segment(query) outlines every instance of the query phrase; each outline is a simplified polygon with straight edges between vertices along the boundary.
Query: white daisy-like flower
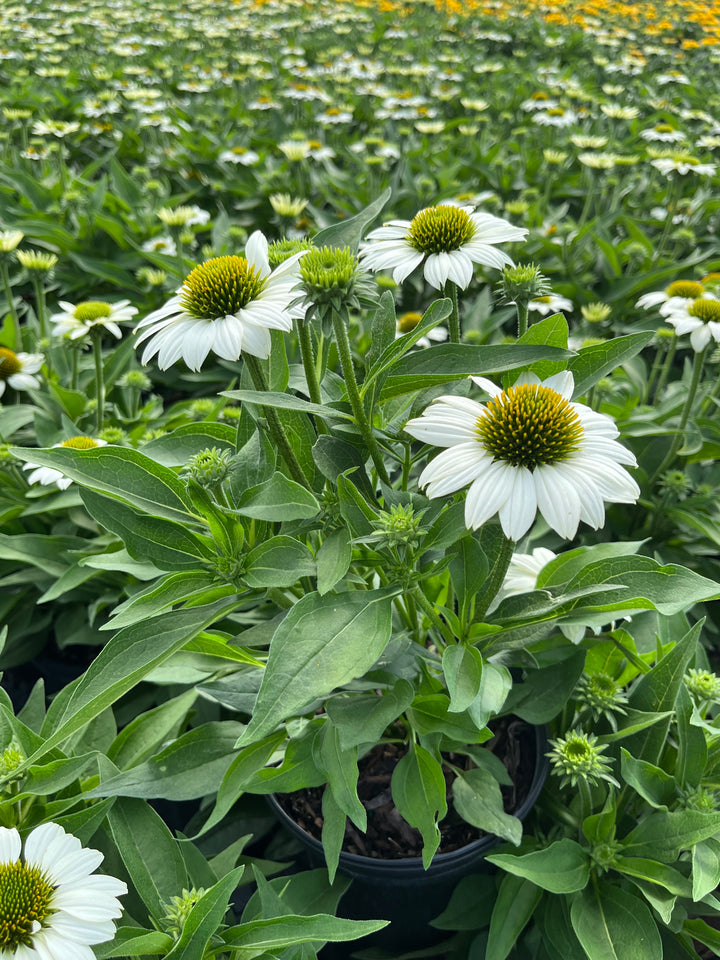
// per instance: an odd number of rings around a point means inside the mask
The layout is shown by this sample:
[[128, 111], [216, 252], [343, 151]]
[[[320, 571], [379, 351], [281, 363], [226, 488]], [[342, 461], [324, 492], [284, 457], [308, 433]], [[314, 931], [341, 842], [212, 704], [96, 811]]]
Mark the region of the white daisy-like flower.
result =
[[672, 312], [675, 308], [692, 302], [697, 299], [704, 298], [714, 299], [713, 295], [705, 289], [701, 282], [692, 280], [677, 280], [663, 290], [650, 292], [640, 297], [636, 302], [635, 307], [649, 310], [657, 307], [661, 313]]
[[430, 498], [449, 495], [470, 484], [465, 504], [465, 524], [475, 530], [497, 513], [505, 536], [516, 542], [530, 529], [539, 510], [549, 526], [565, 539], [574, 538], [580, 519], [596, 530], [605, 523], [604, 502], [634, 503], [639, 495], [639, 487], [620, 465], [636, 466], [635, 456], [614, 439], [619, 433], [612, 419], [570, 399], [575, 385], [571, 372], [561, 372], [541, 382], [534, 374], [522, 374], [514, 386], [505, 391], [483, 377], [470, 378], [492, 397], [486, 405], [460, 396], [441, 396], [418, 417], [409, 421], [404, 430], [421, 441], [447, 448], [426, 466], [418, 480]]
[[16, 353], [7, 348], [0, 347], [0, 398], [8, 386], [15, 390], [25, 390], [37, 388], [39, 384], [38, 379], [32, 375], [39, 371], [44, 361], [43, 354]]
[[673, 326], [678, 335], [690, 334], [690, 340], [693, 350], [697, 353], [702, 352], [712, 339], [720, 344], [720, 301], [706, 297], [690, 301], [670, 305], [669, 301], [665, 308], [660, 310], [665, 316], [666, 322]]
[[142, 363], [146, 364], [156, 355], [159, 369], [165, 369], [182, 358], [191, 370], [199, 370], [210, 352], [227, 360], [237, 360], [243, 352], [261, 358], [269, 357], [271, 342], [270, 329], [291, 331], [293, 319], [304, 315], [304, 309], [291, 305], [297, 298], [298, 261], [307, 251], [301, 250], [270, 271], [267, 239], [257, 230], [248, 240], [244, 257], [224, 256], [211, 259], [198, 266], [190, 273], [174, 296], [162, 307], [137, 324], [136, 331], [143, 330], [138, 343], [149, 340], [142, 354]]
[[123, 336], [118, 323], [132, 319], [139, 310], [130, 304], [130, 300], [122, 300], [112, 304], [107, 302], [99, 301], [86, 301], [76, 304], [59, 300], [61, 311], [52, 315], [49, 319], [54, 326], [52, 332], [56, 336], [65, 336], [72, 340], [87, 336], [94, 327], [106, 330], [118, 339]]
[[117, 897], [127, 894], [127, 885], [115, 877], [93, 873], [103, 860], [103, 854], [97, 850], [82, 847], [80, 840], [68, 833], [58, 824], [50, 822], [36, 827], [27, 837], [23, 846], [19, 832], [14, 828], [0, 827], [0, 959], [5, 960], [95, 960], [91, 945], [110, 941], [115, 935], [115, 920], [122, 915], [122, 907]]
[[693, 173], [700, 176], [714, 176], [717, 169], [717, 165], [713, 163], [701, 163], [693, 158], [689, 157], [665, 157], [650, 160], [650, 164], [664, 174], [669, 177], [672, 173], [676, 172], [683, 176], [689, 173]]
[[237, 165], [251, 166], [259, 162], [259, 155], [254, 151], [241, 146], [236, 146], [221, 152], [218, 158], [219, 162], [231, 163]]
[[468, 286], [473, 276], [473, 262], [500, 269], [513, 262], [509, 256], [494, 246], [499, 243], [525, 240], [528, 230], [514, 226], [502, 219], [486, 213], [475, 213], [473, 207], [449, 202], [422, 209], [411, 221], [394, 220], [370, 232], [366, 243], [361, 245], [359, 257], [366, 267], [373, 271], [392, 270], [395, 283], [402, 283], [420, 264], [424, 264], [424, 276], [428, 283], [436, 289], [442, 289], [450, 279], [463, 290]]
[[[29, 484], [51, 485], [56, 483], [59, 489], [64, 490], [71, 485], [72, 480], [64, 476], [61, 471], [48, 467], [43, 467], [31, 462], [26, 462], [23, 466], [23, 470], [30, 470], [34, 471], [27, 477]], [[106, 445], [107, 441], [80, 435], [53, 445], [53, 448], [62, 447], [67, 447], [75, 449], [89, 449]], [[3, 960], [1, 953], [0, 960]]]
[[538, 312], [543, 316], [547, 316], [562, 311], [573, 311], [573, 302], [565, 297], [555, 294], [550, 294], [535, 298], [528, 303], [528, 310]]

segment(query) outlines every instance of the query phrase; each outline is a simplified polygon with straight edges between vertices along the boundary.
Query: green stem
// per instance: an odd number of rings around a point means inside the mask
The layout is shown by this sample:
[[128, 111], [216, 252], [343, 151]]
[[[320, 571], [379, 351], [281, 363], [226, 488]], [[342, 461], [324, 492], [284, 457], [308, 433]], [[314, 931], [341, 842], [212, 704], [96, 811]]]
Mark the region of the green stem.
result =
[[516, 306], [518, 317], [518, 340], [527, 332], [528, 324], [528, 303], [525, 301], [521, 302], [516, 300]]
[[35, 271], [33, 273], [33, 284], [36, 297], [36, 315], [39, 323], [40, 339], [44, 342], [47, 338], [47, 328], [45, 290], [42, 281]]
[[672, 364], [676, 352], [678, 339], [676, 335], [674, 334], [663, 364], [657, 384], [655, 388], [653, 400], [657, 403], [666, 384]]
[[0, 273], [2, 279], [9, 312], [12, 320], [13, 328], [14, 344], [16, 351], [22, 351], [22, 343], [19, 319], [15, 306], [14, 301], [7, 264], [4, 257], [0, 260]]
[[580, 842], [582, 842], [583, 834], [583, 826], [584, 820], [592, 813], [592, 801], [589, 787], [587, 781], [580, 777], [577, 782], [580, 804], [580, 812], [578, 828]]
[[475, 622], [481, 622], [487, 611], [500, 590], [509, 566], [516, 545], [515, 541], [503, 536], [503, 542], [499, 551], [495, 558], [491, 560], [491, 565], [485, 583], [484, 589], [478, 593], [475, 603]]
[[103, 364], [101, 341], [101, 335], [97, 333], [92, 336], [95, 371], [96, 395], [96, 423], [98, 432], [102, 430], [104, 418], [104, 387]]
[[[275, 409], [269, 406], [263, 406], [263, 411], [271, 434], [292, 475], [292, 479], [309, 490], [311, 489], [309, 481], [289, 441]], [[267, 383], [262, 369], [257, 358], [250, 354], [244, 353], [243, 357], [256, 389], [263, 392], [267, 392]]]
[[662, 367], [662, 362], [666, 352], [665, 345], [665, 341], [661, 340], [658, 347], [650, 372], [644, 393], [644, 402], [647, 403], [653, 391], [656, 380]]
[[702, 373], [705, 357], [709, 349], [709, 345], [694, 355], [693, 366], [691, 381], [682, 411], [678, 428], [668, 452], [651, 478], [651, 485], [659, 475], [660, 476], [673, 461], [684, 438], [684, 432], [691, 414]]
[[456, 642], [451, 630], [441, 618], [433, 605], [427, 598], [420, 587], [416, 585], [413, 590], [412, 594], [419, 606], [427, 616], [448, 645], [454, 644]]
[[461, 334], [457, 285], [454, 281], [448, 280], [443, 287], [443, 295], [449, 297], [452, 303], [452, 312], [448, 318], [449, 338], [449, 342], [454, 343], [461, 343]]
[[[322, 400], [320, 384], [318, 377], [310, 325], [307, 320], [299, 319], [297, 324], [299, 344], [308, 391], [311, 401], [322, 406]], [[316, 415], [316, 422], [318, 433], [327, 433], [327, 427], [323, 419]]]
[[390, 480], [378, 444], [366, 415], [359, 392], [354, 370], [349, 339], [345, 319], [333, 308], [332, 316], [335, 338], [349, 400], [358, 426], [367, 446], [380, 478], [385, 484], [390, 485]]

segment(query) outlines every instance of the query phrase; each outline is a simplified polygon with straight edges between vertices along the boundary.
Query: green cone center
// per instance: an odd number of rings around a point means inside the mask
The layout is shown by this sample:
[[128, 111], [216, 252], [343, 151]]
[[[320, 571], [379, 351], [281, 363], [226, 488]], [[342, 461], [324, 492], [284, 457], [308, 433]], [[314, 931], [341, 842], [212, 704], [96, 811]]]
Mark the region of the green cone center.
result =
[[99, 319], [109, 317], [112, 312], [112, 308], [109, 303], [102, 301], [86, 301], [77, 305], [74, 312], [74, 318], [82, 322], [92, 322]]
[[703, 298], [701, 299], [696, 299], [691, 305], [688, 310], [691, 315], [705, 322], [720, 322], [720, 301]]
[[266, 280], [258, 268], [250, 264], [246, 258], [235, 256], [225, 256], [211, 259], [193, 269], [184, 282], [180, 296], [180, 306], [189, 314], [198, 319], [212, 320], [234, 315], [259, 295], [265, 285]]
[[0, 347], [0, 380], [7, 380], [12, 376], [21, 371], [22, 367], [21, 363], [16, 354], [9, 349]]
[[672, 283], [668, 286], [665, 292], [668, 297], [680, 297], [688, 299], [693, 299], [702, 297], [703, 291], [703, 287], [701, 283], [694, 281], [680, 280]]
[[407, 241], [415, 249], [426, 254], [449, 252], [459, 249], [471, 240], [475, 232], [475, 226], [466, 211], [451, 205], [441, 205], [427, 208], [419, 212], [411, 221]]
[[32, 867], [19, 861], [0, 864], [0, 949], [14, 951], [19, 945], [32, 946], [32, 935], [49, 915], [53, 892], [53, 888], [37, 867]]
[[524, 384], [513, 387], [490, 400], [477, 422], [477, 433], [484, 447], [493, 454], [494, 459], [506, 461], [515, 466], [521, 466], [533, 471], [538, 465], [551, 464], [566, 459], [578, 449], [583, 437], [583, 429], [577, 413], [571, 403], [550, 387], [531, 384]]
[[97, 445], [96, 441], [92, 438], [84, 435], [80, 435], [66, 440], [62, 442], [61, 446], [76, 449], [88, 449], [95, 448]]

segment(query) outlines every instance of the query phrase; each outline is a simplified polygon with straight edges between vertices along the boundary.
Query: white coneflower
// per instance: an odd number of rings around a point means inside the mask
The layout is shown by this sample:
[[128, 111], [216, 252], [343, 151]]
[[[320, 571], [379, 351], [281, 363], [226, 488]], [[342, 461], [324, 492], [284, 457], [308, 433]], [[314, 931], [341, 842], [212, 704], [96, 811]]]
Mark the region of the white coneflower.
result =
[[529, 530], [539, 510], [550, 527], [567, 540], [574, 537], [581, 519], [596, 530], [604, 524], [604, 502], [634, 503], [640, 492], [637, 484], [619, 465], [636, 466], [635, 456], [614, 439], [619, 433], [611, 418], [570, 400], [575, 386], [571, 372], [559, 373], [542, 382], [533, 374], [522, 374], [514, 386], [505, 391], [483, 377], [470, 378], [492, 397], [486, 405], [460, 396], [440, 396], [419, 418], [411, 419], [404, 429], [413, 437], [436, 446], [448, 447], [427, 465], [418, 480], [431, 498], [451, 494], [470, 484], [465, 505], [466, 527], [476, 529], [497, 513], [505, 536], [517, 541]]
[[80, 840], [68, 833], [57, 823], [41, 824], [30, 832], [23, 846], [19, 832], [13, 828], [0, 827], [0, 957], [15, 960], [95, 960], [91, 945], [110, 941], [115, 935], [115, 920], [122, 915], [122, 907], [117, 897], [127, 894], [127, 884], [113, 877], [93, 873], [103, 860], [103, 854], [96, 850], [82, 847]]
[[490, 214], [473, 212], [473, 207], [448, 202], [422, 209], [411, 221], [395, 220], [371, 232], [360, 250], [360, 260], [372, 271], [392, 270], [395, 283], [402, 283], [420, 264], [424, 264], [424, 277], [432, 287], [440, 290], [450, 280], [464, 290], [472, 280], [474, 262], [500, 269], [505, 265], [513, 262], [509, 256], [494, 246], [499, 243], [525, 240], [528, 231]]
[[714, 176], [717, 169], [717, 165], [713, 163], [701, 163], [696, 159], [690, 156], [684, 155], [679, 155], [672, 157], [663, 157], [650, 160], [650, 164], [666, 176], [670, 176], [672, 173], [676, 172], [683, 176], [689, 173], [693, 173], [699, 176]]
[[7, 253], [15, 250], [24, 237], [23, 231], [18, 230], [4, 230], [0, 232], [0, 253]]
[[244, 257], [226, 256], [211, 259], [196, 267], [187, 277], [178, 291], [169, 301], [138, 324], [136, 331], [143, 330], [138, 343], [149, 340], [142, 355], [142, 363], [146, 365], [156, 354], [159, 368], [165, 369], [182, 358], [191, 370], [199, 370], [210, 351], [227, 360], [237, 360], [243, 352], [262, 358], [269, 357], [271, 341], [270, 329], [291, 330], [293, 318], [304, 314], [291, 306], [297, 295], [298, 260], [307, 251], [301, 251], [286, 260], [272, 272], [269, 267], [267, 239], [257, 230], [248, 240]]
[[218, 158], [219, 162], [238, 164], [246, 166], [251, 166], [259, 162], [259, 155], [254, 151], [241, 146], [236, 146], [223, 151]]
[[268, 199], [274, 211], [281, 216], [293, 218], [298, 216], [305, 208], [309, 201], [304, 198], [296, 198], [286, 193], [276, 193], [270, 195]]
[[[56, 483], [59, 489], [63, 490], [70, 486], [72, 480], [64, 476], [61, 471], [48, 467], [43, 467], [31, 462], [26, 462], [23, 466], [23, 470], [34, 470], [27, 478], [30, 484], [51, 485]], [[53, 448], [64, 447], [81, 450], [90, 449], [106, 445], [108, 441], [91, 438], [82, 434], [53, 445]]]
[[0, 398], [8, 386], [15, 390], [24, 390], [33, 389], [39, 387], [39, 381], [33, 374], [39, 371], [45, 358], [40, 354], [16, 353], [7, 348], [0, 347]]
[[176, 256], [177, 252], [177, 247], [174, 239], [168, 235], [158, 235], [144, 242], [141, 248], [143, 252], [158, 253], [170, 257]]
[[528, 310], [538, 312], [543, 316], [547, 316], [562, 311], [573, 311], [573, 302], [567, 298], [560, 295], [551, 293], [551, 294], [534, 298], [528, 302]]
[[122, 300], [113, 304], [103, 301], [85, 301], [76, 305], [66, 301], [58, 301], [61, 311], [52, 315], [49, 320], [54, 324], [53, 336], [65, 336], [72, 340], [86, 336], [92, 329], [103, 328], [119, 339], [123, 336], [118, 323], [132, 319], [138, 311], [136, 307], [130, 305], [130, 300]]
[[690, 301], [686, 301], [672, 306], [668, 303], [661, 311], [665, 316], [666, 322], [673, 326], [677, 335], [690, 334], [690, 341], [694, 351], [698, 353], [705, 349], [712, 338], [720, 344], [720, 301], [705, 297]]
[[713, 295], [706, 291], [702, 283], [694, 280], [679, 280], [673, 282], [663, 290], [650, 292], [641, 296], [636, 302], [635, 306], [644, 309], [661, 308], [662, 312], [683, 304], [692, 302], [697, 299], [706, 297], [713, 300]]

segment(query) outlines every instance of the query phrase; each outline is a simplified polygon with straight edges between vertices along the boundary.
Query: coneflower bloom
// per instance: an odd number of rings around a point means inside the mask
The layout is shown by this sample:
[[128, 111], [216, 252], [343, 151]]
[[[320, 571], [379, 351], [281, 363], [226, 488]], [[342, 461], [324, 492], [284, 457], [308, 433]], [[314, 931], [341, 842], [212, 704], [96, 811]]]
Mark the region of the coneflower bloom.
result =
[[52, 333], [56, 336], [67, 336], [71, 341], [85, 336], [94, 328], [101, 328], [108, 331], [117, 339], [121, 339], [122, 333], [118, 323], [132, 319], [138, 311], [136, 307], [130, 305], [130, 300], [122, 300], [112, 304], [107, 302], [99, 301], [85, 301], [76, 305], [65, 301], [58, 301], [61, 311], [51, 316], [50, 320], [54, 325]]
[[204, 261], [189, 274], [175, 295], [162, 307], [137, 324], [136, 331], [142, 330], [138, 343], [148, 340], [142, 355], [142, 363], [146, 364], [157, 355], [158, 367], [165, 369], [182, 358], [191, 370], [199, 370], [210, 352], [226, 360], [237, 360], [243, 352], [261, 358], [269, 357], [271, 341], [270, 330], [277, 329], [290, 332], [294, 318], [304, 315], [304, 309], [291, 306], [297, 298], [298, 260], [308, 251], [299, 251], [270, 272], [267, 240], [259, 230], [248, 239], [245, 256], [223, 256]]
[[392, 270], [395, 283], [401, 283], [422, 263], [425, 278], [430, 285], [441, 290], [449, 280], [464, 290], [472, 280], [474, 262], [500, 269], [513, 262], [509, 256], [496, 248], [495, 244], [525, 240], [528, 231], [490, 214], [474, 212], [474, 207], [447, 202], [423, 209], [411, 220], [394, 220], [370, 232], [365, 243], [361, 245], [359, 256], [364, 266], [373, 271]]
[[37, 388], [39, 384], [38, 379], [33, 375], [39, 371], [45, 358], [40, 354], [16, 353], [7, 348], [0, 347], [0, 398], [8, 386], [15, 390], [25, 390]]
[[475, 530], [496, 514], [507, 538], [517, 541], [531, 528], [538, 510], [550, 527], [566, 540], [574, 537], [581, 520], [597, 530], [604, 524], [604, 502], [634, 503], [639, 495], [639, 487], [620, 465], [636, 466], [635, 456], [614, 439], [619, 433], [612, 419], [570, 399], [574, 388], [572, 373], [564, 372], [541, 381], [534, 374], [523, 374], [512, 388], [504, 390], [483, 377], [470, 378], [492, 398], [485, 405], [461, 396], [442, 396], [432, 403], [419, 418], [411, 419], [404, 428], [412, 437], [446, 449], [431, 461], [420, 474], [419, 483], [431, 498], [453, 494], [469, 484], [465, 505], [465, 524]]
[[694, 351], [698, 353], [703, 351], [712, 338], [720, 344], [720, 301], [706, 297], [671, 305], [661, 311], [665, 317], [667, 323], [673, 326], [678, 335], [690, 334], [690, 341]]
[[[39, 484], [45, 486], [56, 484], [59, 489], [64, 490], [71, 485], [72, 480], [64, 476], [62, 472], [53, 468], [40, 466], [36, 463], [26, 462], [23, 466], [23, 470], [32, 470], [27, 479], [30, 484]], [[53, 448], [64, 447], [83, 450], [106, 445], [107, 441], [80, 435], [53, 445]]]

